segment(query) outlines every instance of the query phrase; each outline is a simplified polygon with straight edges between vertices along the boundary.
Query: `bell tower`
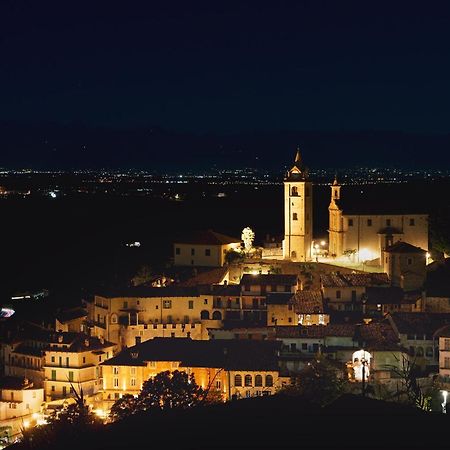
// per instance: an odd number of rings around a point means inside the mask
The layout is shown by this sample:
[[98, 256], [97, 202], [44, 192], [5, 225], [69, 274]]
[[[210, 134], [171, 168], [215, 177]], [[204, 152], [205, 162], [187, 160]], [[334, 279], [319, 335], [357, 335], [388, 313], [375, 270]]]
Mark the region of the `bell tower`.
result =
[[308, 172], [302, 163], [300, 151], [301, 150], [297, 149], [294, 165], [288, 172], [284, 180], [285, 222], [285, 228], [283, 246], [283, 255], [284, 259], [289, 259], [293, 261], [311, 261], [312, 233], [312, 184], [308, 179]]
[[336, 176], [332, 185], [331, 186], [331, 197], [329, 207], [329, 255], [340, 257], [343, 253], [344, 238], [343, 227], [342, 209], [340, 204], [341, 196], [340, 192], [341, 188]]

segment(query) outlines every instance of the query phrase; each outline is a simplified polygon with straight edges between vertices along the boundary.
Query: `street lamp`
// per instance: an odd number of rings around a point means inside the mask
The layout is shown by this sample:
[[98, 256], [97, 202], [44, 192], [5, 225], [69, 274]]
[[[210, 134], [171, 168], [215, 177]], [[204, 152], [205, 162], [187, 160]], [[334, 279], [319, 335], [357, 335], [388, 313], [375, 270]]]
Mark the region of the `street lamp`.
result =
[[364, 353], [361, 359], [362, 369], [362, 397], [365, 397], [365, 377], [365, 373], [367, 361], [365, 358]]
[[443, 403], [441, 404], [442, 408], [442, 413], [445, 414], [446, 414], [446, 407], [448, 392], [447, 390], [442, 390], [443, 399]]

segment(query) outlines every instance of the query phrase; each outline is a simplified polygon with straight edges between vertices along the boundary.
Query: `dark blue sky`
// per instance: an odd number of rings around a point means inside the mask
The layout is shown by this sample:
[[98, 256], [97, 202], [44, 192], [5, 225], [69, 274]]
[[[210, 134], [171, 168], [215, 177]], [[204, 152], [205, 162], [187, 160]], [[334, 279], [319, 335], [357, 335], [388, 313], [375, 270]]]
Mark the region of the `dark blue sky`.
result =
[[119, 127], [158, 125], [169, 129], [197, 132], [237, 132], [253, 130], [393, 130], [423, 132], [450, 132], [450, 9], [447, 2], [279, 1], [139, 1], [0, 0], [0, 120], [50, 121]]

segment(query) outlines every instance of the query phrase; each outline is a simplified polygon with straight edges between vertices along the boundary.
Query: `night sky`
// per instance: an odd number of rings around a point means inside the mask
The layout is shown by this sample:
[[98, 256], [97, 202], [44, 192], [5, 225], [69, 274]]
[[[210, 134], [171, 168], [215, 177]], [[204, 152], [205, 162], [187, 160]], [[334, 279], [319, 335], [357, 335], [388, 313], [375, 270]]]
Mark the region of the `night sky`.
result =
[[0, 0], [0, 121], [37, 124], [47, 122], [117, 129], [156, 126], [176, 132], [211, 133], [276, 132], [282, 130], [300, 130], [320, 132], [383, 130], [432, 134], [450, 132], [450, 3], [444, 2], [265, 1], [105, 1]]

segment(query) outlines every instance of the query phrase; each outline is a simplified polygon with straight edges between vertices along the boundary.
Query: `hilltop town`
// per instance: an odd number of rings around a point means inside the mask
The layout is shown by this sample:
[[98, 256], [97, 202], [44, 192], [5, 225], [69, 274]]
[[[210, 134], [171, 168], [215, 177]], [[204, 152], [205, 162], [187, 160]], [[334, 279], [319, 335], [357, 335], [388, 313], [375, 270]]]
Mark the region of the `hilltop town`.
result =
[[[313, 185], [298, 149], [293, 165], [284, 180], [284, 234], [282, 238], [268, 237], [262, 247], [255, 247], [253, 230], [245, 228], [241, 236], [230, 236], [208, 229], [183, 234], [173, 244], [173, 265], [163, 273], [143, 274], [120, 286], [101, 286], [84, 296], [77, 307], [57, 310], [53, 321], [25, 320], [4, 308], [0, 324], [0, 356], [1, 366], [0, 431], [4, 443], [11, 443], [26, 429], [46, 425], [49, 416], [72, 405], [81, 391], [91, 412], [104, 421], [110, 420], [110, 412], [116, 403], [127, 396], [138, 397], [146, 381], [163, 372], [185, 371], [205, 392], [214, 393], [219, 403], [275, 395], [289, 388], [305, 370], [320, 361], [330, 367], [335, 377], [344, 384], [343, 393], [410, 404], [408, 384], [412, 379], [424, 398], [441, 397], [450, 386], [450, 289], [445, 281], [449, 264], [431, 260], [427, 212], [390, 208], [387, 201], [358, 208], [348, 202], [338, 177], [330, 181], [329, 226], [327, 239], [313, 235]], [[425, 401], [419, 408], [432, 409]]]

